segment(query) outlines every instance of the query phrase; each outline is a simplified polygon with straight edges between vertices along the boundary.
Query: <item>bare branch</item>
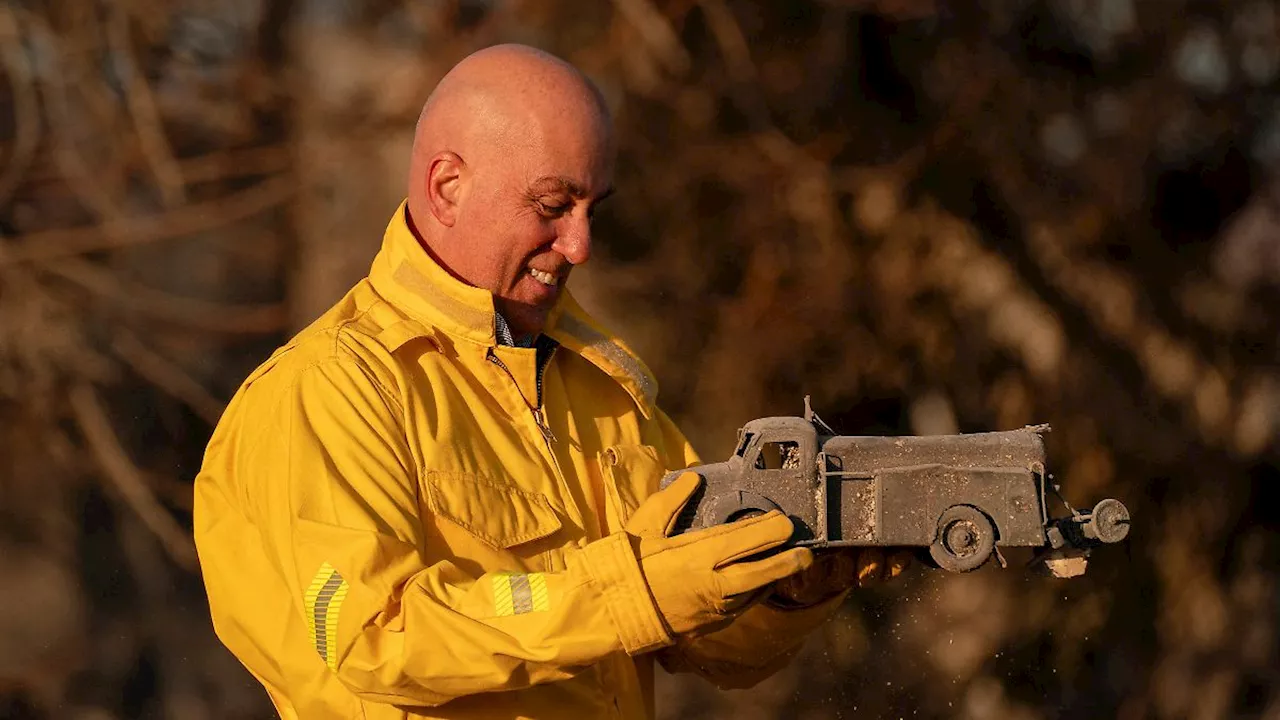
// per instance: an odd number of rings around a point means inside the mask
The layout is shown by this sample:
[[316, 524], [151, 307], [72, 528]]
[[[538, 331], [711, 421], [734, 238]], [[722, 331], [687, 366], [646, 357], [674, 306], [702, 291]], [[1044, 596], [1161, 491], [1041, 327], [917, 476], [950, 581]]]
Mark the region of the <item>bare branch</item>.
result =
[[232, 305], [173, 295], [163, 291], [123, 280], [118, 276], [90, 262], [77, 258], [64, 258], [59, 261], [42, 266], [42, 270], [66, 279], [130, 311], [193, 328], [217, 333], [244, 334], [270, 333], [281, 329], [287, 321], [287, 309], [281, 304], [247, 305]]
[[180, 566], [190, 571], [198, 571], [197, 555], [192, 539], [174, 520], [157, 500], [148, 487], [141, 472], [131, 461], [111, 425], [104, 407], [94, 388], [86, 383], [77, 383], [69, 391], [69, 399], [74, 416], [91, 451], [103, 470], [106, 477], [143, 522], [155, 535], [169, 556]]
[[648, 0], [613, 0], [615, 7], [640, 34], [643, 40], [666, 67], [668, 71], [678, 76], [686, 74], [691, 66], [691, 60], [687, 51], [681, 43], [676, 33], [664, 15]]
[[123, 330], [116, 335], [112, 347], [117, 356], [126, 362], [142, 377], [188, 406], [211, 425], [216, 424], [225, 408], [225, 404], [214, 396], [180, 366], [147, 346], [132, 333]]
[[0, 205], [5, 204], [16, 188], [34, 159], [40, 142], [41, 126], [37, 95], [29, 65], [21, 42], [22, 32], [17, 15], [7, 6], [1, 6], [0, 11], [0, 58], [8, 74], [14, 106], [15, 137], [12, 154], [7, 165], [0, 175]]
[[78, 152], [74, 127], [82, 115], [74, 112], [71, 106], [65, 65], [68, 54], [57, 36], [40, 16], [17, 9], [24, 22], [23, 27], [33, 42], [41, 45], [45, 50], [47, 66], [43, 72], [37, 75], [48, 122], [54, 139], [53, 154], [63, 178], [85, 206], [100, 217], [109, 220], [118, 219], [121, 215], [112, 183], [103, 183], [100, 179], [113, 173], [102, 167], [91, 168], [90, 163]]
[[756, 82], [757, 69], [751, 57], [746, 39], [738, 22], [724, 0], [698, 0], [708, 25], [722, 53], [731, 78], [738, 83]]
[[263, 175], [276, 175], [288, 171], [291, 165], [292, 157], [288, 147], [281, 145], [228, 150], [220, 150], [203, 155], [181, 159], [179, 163], [181, 172], [188, 185]]
[[162, 122], [149, 86], [142, 79], [130, 46], [129, 19], [126, 10], [117, 3], [111, 5], [110, 18], [107, 24], [107, 37], [115, 64], [124, 84], [126, 103], [135, 128], [142, 153], [156, 178], [164, 205], [171, 208], [185, 201], [185, 185], [180, 168], [164, 135]]
[[200, 203], [191, 203], [161, 214], [144, 217], [108, 219], [96, 227], [45, 230], [17, 237], [6, 257], [0, 259], [0, 266], [18, 262], [43, 262], [90, 252], [146, 244], [180, 236], [209, 231], [258, 214], [283, 203], [298, 190], [294, 179], [287, 176], [277, 176], [245, 190]]

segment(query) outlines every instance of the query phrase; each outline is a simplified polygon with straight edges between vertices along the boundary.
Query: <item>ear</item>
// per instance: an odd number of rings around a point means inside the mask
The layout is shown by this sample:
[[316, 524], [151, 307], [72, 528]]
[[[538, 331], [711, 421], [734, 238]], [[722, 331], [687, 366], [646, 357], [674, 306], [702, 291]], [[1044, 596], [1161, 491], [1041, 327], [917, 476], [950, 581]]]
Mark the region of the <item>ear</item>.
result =
[[446, 227], [452, 227], [457, 220], [459, 202], [461, 198], [463, 177], [466, 167], [464, 162], [457, 154], [450, 152], [442, 152], [433, 157], [428, 165], [425, 192], [428, 207], [436, 220]]

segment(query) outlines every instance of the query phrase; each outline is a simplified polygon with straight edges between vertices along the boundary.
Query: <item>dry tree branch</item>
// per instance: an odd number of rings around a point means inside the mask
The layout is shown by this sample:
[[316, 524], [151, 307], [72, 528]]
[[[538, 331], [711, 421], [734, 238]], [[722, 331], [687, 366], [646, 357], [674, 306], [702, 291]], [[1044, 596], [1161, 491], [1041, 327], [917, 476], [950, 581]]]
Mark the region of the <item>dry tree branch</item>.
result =
[[119, 306], [131, 311], [204, 331], [233, 334], [254, 334], [274, 332], [284, 327], [287, 320], [287, 310], [282, 304], [232, 305], [173, 295], [164, 291], [123, 280], [119, 276], [83, 259], [66, 257], [55, 263], [43, 263], [40, 269], [70, 281], [89, 291], [109, 299]]
[[111, 425], [104, 406], [91, 385], [81, 382], [70, 388], [69, 399], [74, 416], [90, 449], [107, 477], [118, 491], [122, 498], [155, 535], [169, 556], [181, 567], [191, 572], [199, 569], [193, 540], [174, 520], [157, 500], [148, 487], [141, 472], [131, 461]]
[[140, 245], [180, 236], [213, 230], [252, 216], [279, 205], [289, 199], [297, 190], [296, 182], [289, 176], [277, 176], [252, 187], [212, 200], [188, 204], [160, 214], [143, 217], [108, 219], [98, 226], [40, 231], [17, 237], [6, 257], [0, 259], [0, 266], [21, 262], [43, 262], [90, 252]]
[[171, 507], [187, 513], [192, 513], [194, 500], [191, 483], [168, 474], [146, 471], [141, 471], [143, 478], [147, 481], [149, 486], [159, 499]]
[[217, 151], [194, 157], [184, 158], [178, 162], [187, 185], [263, 175], [275, 175], [288, 171], [292, 163], [292, 156], [288, 147], [283, 145]]
[[43, 19], [33, 13], [19, 10], [32, 42], [41, 43], [46, 47], [49, 64], [46, 72], [39, 76], [44, 105], [55, 142], [54, 156], [66, 182], [86, 206], [102, 218], [114, 219], [120, 216], [116, 200], [98, 178], [105, 174], [100, 170], [94, 173], [77, 150], [73, 128], [77, 115], [71, 111], [68, 96], [69, 92], [63, 66], [66, 52], [54, 52], [63, 49], [58, 37]]
[[113, 4], [107, 27], [107, 37], [114, 63], [124, 85], [126, 104], [136, 131], [141, 151], [157, 180], [164, 205], [170, 209], [186, 201], [185, 184], [180, 167], [164, 134], [162, 121], [150, 88], [142, 79], [130, 46], [129, 15], [119, 4]]
[[698, 0], [707, 24], [724, 60], [731, 83], [730, 91], [740, 108], [751, 120], [756, 131], [779, 135], [783, 134], [774, 121], [759, 86], [759, 75], [757, 66], [751, 56], [747, 40], [737, 19], [724, 0]]
[[758, 74], [755, 64], [751, 57], [747, 41], [738, 22], [724, 0], [699, 0], [704, 16], [724, 58], [731, 79], [738, 83], [747, 83], [754, 82]]
[[666, 17], [648, 0], [613, 0], [613, 4], [624, 17], [635, 27], [646, 44], [664, 64], [669, 72], [681, 77], [688, 72], [692, 63], [690, 56]]
[[211, 425], [216, 425], [226, 405], [214, 396], [180, 366], [147, 346], [132, 333], [120, 330], [111, 347], [118, 357], [126, 362], [143, 378], [185, 404]]
[[0, 174], [0, 205], [5, 205], [35, 158], [41, 136], [41, 125], [38, 99], [31, 71], [21, 39], [22, 35], [19, 18], [8, 6], [1, 6], [0, 11], [0, 58], [8, 74], [14, 106], [15, 137], [12, 154], [7, 165]]

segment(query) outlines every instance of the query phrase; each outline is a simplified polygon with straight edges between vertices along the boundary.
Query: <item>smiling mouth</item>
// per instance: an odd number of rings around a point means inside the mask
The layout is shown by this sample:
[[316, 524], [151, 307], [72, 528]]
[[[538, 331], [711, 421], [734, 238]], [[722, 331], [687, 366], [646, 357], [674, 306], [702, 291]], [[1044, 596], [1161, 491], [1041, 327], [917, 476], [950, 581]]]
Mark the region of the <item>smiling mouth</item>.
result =
[[529, 268], [529, 273], [533, 278], [544, 285], [553, 287], [557, 285], [558, 281], [557, 275], [533, 268]]

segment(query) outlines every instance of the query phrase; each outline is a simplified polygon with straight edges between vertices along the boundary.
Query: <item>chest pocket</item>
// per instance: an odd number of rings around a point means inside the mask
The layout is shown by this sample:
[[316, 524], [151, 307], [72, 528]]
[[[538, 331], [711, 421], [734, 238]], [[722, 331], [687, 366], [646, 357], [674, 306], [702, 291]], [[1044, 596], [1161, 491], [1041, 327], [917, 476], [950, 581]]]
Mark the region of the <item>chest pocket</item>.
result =
[[599, 456], [604, 488], [609, 500], [607, 509], [609, 530], [615, 532], [623, 527], [638, 507], [653, 493], [657, 491], [659, 482], [664, 473], [664, 468], [656, 449], [650, 445], [629, 444], [607, 447]]
[[427, 471], [423, 479], [423, 499], [429, 511], [436, 519], [430, 530], [426, 549], [429, 556], [453, 561], [479, 571], [540, 571], [545, 569], [547, 551], [561, 543], [556, 536], [562, 525], [560, 515], [544, 495], [523, 490], [469, 473], [448, 471]]

